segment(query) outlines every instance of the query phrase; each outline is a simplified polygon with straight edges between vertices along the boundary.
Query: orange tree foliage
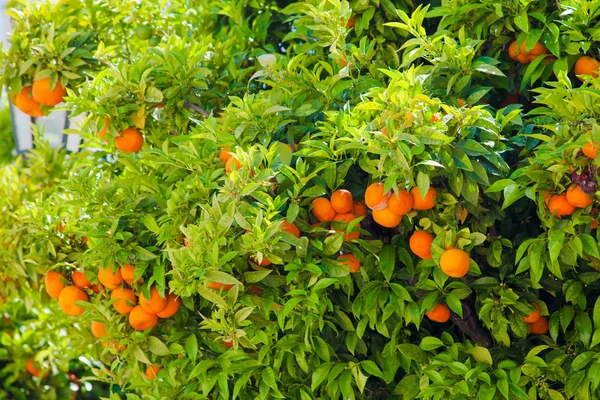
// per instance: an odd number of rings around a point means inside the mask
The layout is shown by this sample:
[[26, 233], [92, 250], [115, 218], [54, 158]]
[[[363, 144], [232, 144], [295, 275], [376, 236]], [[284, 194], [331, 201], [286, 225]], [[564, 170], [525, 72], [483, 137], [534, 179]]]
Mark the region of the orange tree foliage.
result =
[[0, 292], [4, 301], [0, 357], [0, 376], [6, 392], [15, 397], [63, 398], [59, 391], [83, 398], [110, 392], [111, 398], [251, 399], [568, 398], [598, 398], [600, 326], [597, 178], [600, 96], [597, 32], [599, 5], [595, 1], [521, 2], [442, 1], [424, 7], [407, 0], [343, 1], [218, 1], [124, 2], [76, 0], [19, 5], [9, 11], [13, 21], [12, 47], [4, 51], [0, 83], [9, 90], [9, 98], [26, 112], [47, 113], [66, 87], [63, 108], [86, 117], [82, 132], [88, 149], [72, 155], [39, 145], [32, 156], [3, 168], [0, 175]]

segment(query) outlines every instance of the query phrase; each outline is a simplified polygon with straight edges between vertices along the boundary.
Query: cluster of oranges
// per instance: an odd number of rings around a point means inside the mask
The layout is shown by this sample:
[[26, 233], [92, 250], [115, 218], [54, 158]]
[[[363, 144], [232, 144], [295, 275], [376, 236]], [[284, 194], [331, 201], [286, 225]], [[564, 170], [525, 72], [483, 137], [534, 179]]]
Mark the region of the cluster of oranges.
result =
[[536, 310], [532, 312], [527, 316], [522, 317], [523, 321], [530, 326], [530, 332], [533, 334], [542, 335], [548, 332], [548, 322], [547, 318], [541, 315], [541, 311], [538, 305], [534, 302], [532, 302]]
[[572, 185], [565, 193], [553, 195], [548, 191], [544, 195], [545, 203], [551, 213], [559, 218], [573, 214], [577, 208], [586, 208], [594, 201], [581, 189], [579, 185]]
[[[517, 41], [515, 40], [509, 45], [508, 54], [510, 58], [521, 63], [526, 64], [531, 62], [541, 55], [550, 54], [550, 51], [544, 46], [537, 41], [531, 50], [526, 51], [526, 45], [525, 40], [517, 49]], [[580, 81], [584, 81], [584, 75], [589, 75], [595, 78], [599, 76], [600, 70], [600, 62], [597, 60], [589, 56], [581, 56], [576, 62], [574, 66], [574, 73]], [[548, 58], [550, 59], [543, 61], [548, 63], [556, 59], [553, 57]]]
[[372, 211], [373, 219], [380, 225], [389, 228], [393, 228], [399, 225], [403, 216], [412, 210], [427, 210], [433, 208], [436, 203], [437, 192], [434, 188], [430, 187], [424, 198], [421, 195], [417, 186], [410, 191], [402, 190], [392, 194], [390, 190], [384, 193], [384, 184], [380, 182], [376, 182], [367, 187], [365, 194], [365, 203]]
[[548, 54], [550, 53], [548, 49], [537, 41], [534, 46], [530, 51], [526, 51], [526, 45], [525, 40], [519, 47], [517, 52], [517, 41], [515, 40], [510, 44], [508, 51], [509, 57], [514, 60], [518, 61], [524, 64], [528, 64], [529, 63], [536, 59], [539, 55]]
[[40, 117], [44, 115], [44, 113], [41, 108], [40, 105], [51, 107], [55, 106], [61, 102], [66, 94], [66, 90], [62, 85], [59, 78], [53, 89], [51, 86], [51, 77], [47, 77], [33, 81], [33, 85], [22, 87], [21, 91], [15, 96], [14, 101], [15, 106], [20, 109], [24, 113], [33, 117]]
[[221, 149], [219, 154], [219, 158], [225, 165], [225, 169], [228, 174], [234, 170], [237, 170], [241, 168], [241, 162], [231, 153], [231, 149], [227, 147]]
[[[106, 267], [102, 267], [98, 273], [98, 280], [106, 290], [111, 291], [110, 298], [113, 302], [114, 309], [120, 314], [129, 316], [129, 322], [131, 327], [136, 330], [144, 330], [154, 327], [158, 322], [158, 318], [168, 318], [172, 316], [179, 310], [180, 301], [175, 294], [161, 294], [154, 286], [150, 288], [150, 299], [146, 298], [143, 293], [139, 295], [139, 300], [132, 288], [135, 270], [134, 266], [125, 264], [116, 273]], [[71, 276], [72, 285], [65, 285], [66, 279], [63, 275], [55, 271], [46, 273], [45, 280], [45, 287], [48, 294], [53, 298], [57, 298], [62, 311], [68, 315], [77, 316], [83, 314], [84, 308], [75, 303], [79, 301], [89, 301], [88, 294], [82, 289], [88, 289], [97, 294], [100, 293], [100, 288], [89, 281], [81, 271], [75, 271]], [[91, 329], [94, 336], [98, 338], [103, 338], [106, 334], [104, 323], [93, 320]], [[104, 346], [116, 344], [104, 342]], [[138, 283], [142, 282], [141, 278]]]
[[[314, 223], [313, 228], [323, 223], [337, 221], [349, 223], [356, 219], [366, 215], [366, 208], [364, 204], [359, 201], [355, 201], [351, 193], [348, 190], [340, 189], [333, 192], [330, 199], [323, 197], [317, 198], [312, 201], [312, 214], [317, 218], [318, 222]], [[351, 241], [359, 238], [360, 232], [353, 231], [349, 233], [344, 234], [344, 240]], [[354, 227], [360, 230], [360, 222]], [[332, 224], [329, 229], [335, 230]]]

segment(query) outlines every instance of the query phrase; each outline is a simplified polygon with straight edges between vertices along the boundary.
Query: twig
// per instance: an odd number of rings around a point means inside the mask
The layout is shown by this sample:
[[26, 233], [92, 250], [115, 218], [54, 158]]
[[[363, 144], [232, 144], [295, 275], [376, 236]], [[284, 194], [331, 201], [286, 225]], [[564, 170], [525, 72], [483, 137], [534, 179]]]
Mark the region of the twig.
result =
[[206, 117], [210, 116], [210, 112], [201, 108], [201, 107], [195, 105], [187, 101], [185, 101], [184, 106], [187, 108], [189, 108]]

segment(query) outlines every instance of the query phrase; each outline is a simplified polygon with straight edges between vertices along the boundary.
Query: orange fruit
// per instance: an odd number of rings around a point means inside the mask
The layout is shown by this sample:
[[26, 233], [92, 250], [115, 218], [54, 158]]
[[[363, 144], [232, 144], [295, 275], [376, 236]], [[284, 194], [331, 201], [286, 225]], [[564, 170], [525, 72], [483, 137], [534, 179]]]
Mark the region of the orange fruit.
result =
[[295, 224], [291, 223], [286, 220], [284, 220], [281, 225], [282, 231], [284, 231], [290, 233], [296, 237], [298, 238], [300, 237], [301, 233], [299, 229]]
[[[263, 257], [262, 261], [259, 263], [256, 257], [252, 256], [251, 258], [253, 262], [254, 262], [261, 266], [267, 266], [272, 264], [273, 263], [269, 260]], [[230, 289], [225, 289], [228, 290]]]
[[416, 210], [427, 210], [433, 208], [435, 205], [435, 199], [437, 196], [437, 191], [431, 186], [423, 199], [417, 186], [410, 190], [413, 197], [413, 208]]
[[390, 210], [391, 209], [387, 207], [382, 209], [372, 211], [372, 215], [374, 220], [380, 225], [389, 228], [393, 228], [399, 225], [402, 219], [402, 215], [396, 214]]
[[102, 267], [98, 272], [98, 279], [100, 283], [110, 290], [114, 289], [121, 285], [123, 280], [119, 269], [115, 274], [110, 268], [106, 267]]
[[454, 278], [458, 278], [462, 277], [468, 273], [470, 268], [470, 258], [468, 254], [463, 250], [454, 248], [445, 251], [442, 255], [440, 259], [440, 266], [443, 272], [449, 276]]
[[91, 287], [92, 285], [90, 281], [86, 278], [83, 272], [77, 270], [73, 272], [71, 278], [76, 287], [83, 288]]
[[145, 374], [146, 379], [154, 379], [158, 373], [163, 367], [156, 365], [151, 365], [147, 367]]
[[137, 298], [131, 289], [117, 288], [112, 291], [111, 296], [111, 300], [117, 300], [112, 304], [117, 312], [123, 315], [125, 315], [129, 313], [137, 303]]
[[579, 76], [581, 75], [590, 75], [595, 78], [597, 77], [600, 69], [600, 62], [593, 58], [588, 56], [582, 56], [576, 61], [574, 68], [574, 72], [578, 79], [582, 81], [586, 80]]
[[231, 340], [222, 340], [223, 345], [227, 347], [228, 348], [232, 348], [234, 344], [235, 343]]
[[433, 124], [437, 122], [441, 119], [441, 115], [438, 113], [434, 113], [431, 118], [429, 122]]
[[392, 194], [388, 202], [388, 207], [390, 211], [398, 215], [404, 215], [408, 213], [412, 209], [414, 202], [413, 197], [408, 191], [404, 190], [400, 190], [398, 193]]
[[[154, 285], [150, 290], [150, 300], [146, 299], [142, 292], [139, 297], [139, 302], [141, 306], [146, 312], [150, 313], [157, 314], [161, 312], [165, 309], [167, 305], [167, 301], [166, 297], [163, 298]], [[162, 295], [164, 296], [164, 292]]]
[[224, 148], [219, 151], [219, 158], [223, 163], [227, 163], [228, 160], [232, 158], [232, 154], [230, 153], [231, 149], [227, 147]]
[[44, 278], [46, 291], [52, 298], [58, 298], [60, 294], [65, 287], [65, 286], [62, 282], [62, 274], [55, 271], [49, 271]]
[[60, 79], [58, 79], [53, 89], [51, 89], [51, 80], [50, 76], [45, 78], [34, 81], [32, 88], [32, 94], [35, 101], [42, 105], [49, 106], [54, 106], [62, 102], [63, 98], [66, 94], [66, 90], [62, 86]]
[[149, 313], [143, 309], [139, 304], [133, 308], [129, 314], [129, 322], [132, 328], [136, 330], [145, 330], [153, 327], [157, 325], [158, 320], [158, 316], [155, 314]]
[[239, 170], [242, 166], [241, 162], [236, 158], [232, 156], [226, 162], [225, 166], [225, 170], [228, 174], [234, 170]]
[[332, 220], [336, 217], [336, 212], [328, 199], [322, 197], [312, 200], [312, 207], [313, 205], [312, 211], [313, 215], [321, 222], [327, 222]]
[[515, 39], [510, 45], [508, 49], [508, 54], [511, 59], [516, 60], [518, 61], [518, 57], [516, 53], [517, 47], [517, 43]]
[[589, 158], [594, 160], [597, 158], [598, 146], [598, 142], [594, 142], [593, 144], [588, 142], [581, 149], [584, 154], [585, 155]]
[[540, 55], [544, 54], [548, 54], [548, 49], [544, 46], [538, 42], [536, 42], [536, 43], [532, 49], [528, 52], [525, 49], [526, 46], [525, 41], [521, 44], [520, 49], [520, 53], [526, 55], [528, 62], [532, 61]]
[[547, 333], [548, 331], [548, 321], [546, 317], [542, 316], [539, 319], [534, 322], [529, 324], [531, 334], [541, 335]]
[[566, 193], [566, 198], [569, 203], [574, 206], [578, 208], [585, 208], [591, 204], [592, 204], [593, 200], [589, 198], [587, 194], [581, 189], [579, 185], [574, 185], [569, 188]]
[[64, 313], [68, 315], [75, 316], [82, 314], [84, 310], [84, 308], [75, 304], [78, 301], [88, 301], [88, 295], [84, 291], [79, 288], [75, 286], [68, 286], [62, 290], [58, 299], [59, 305], [61, 309]]
[[[34, 362], [33, 358], [30, 358], [27, 362], [25, 368], [26, 366], [26, 369], [31, 375], [39, 378], [40, 375], [42, 370], [40, 368], [36, 368], [36, 364]], [[42, 378], [46, 377], [49, 375], [49, 371], [47, 371]]]
[[551, 197], [548, 206], [550, 212], [557, 217], [561, 218], [560, 217], [573, 214], [576, 208], [576, 207], [569, 203], [567, 199], [567, 194], [562, 194], [560, 195], [555, 195]]
[[347, 29], [348, 28], [351, 28], [355, 26], [356, 22], [354, 17], [351, 16], [348, 20], [346, 24]]
[[104, 120], [104, 124], [102, 128], [98, 133], [98, 135], [100, 138], [104, 138], [107, 134], [108, 132], [108, 128], [110, 120], [109, 116], [105, 116]]
[[367, 212], [367, 207], [361, 201], [355, 200], [353, 203], [353, 209], [352, 213], [357, 217], [365, 216]]
[[432, 259], [431, 250], [431, 245], [434, 239], [432, 235], [425, 231], [417, 231], [410, 236], [409, 242], [409, 246], [412, 252], [419, 257], [423, 259]]
[[444, 304], [438, 304], [430, 311], [426, 312], [426, 316], [431, 320], [435, 322], [444, 323], [448, 321], [450, 317], [450, 310], [448, 306]]
[[133, 153], [138, 152], [142, 148], [144, 141], [143, 135], [136, 129], [132, 128], [126, 128], [115, 140], [115, 145], [120, 151], [129, 153]]
[[16, 107], [26, 114], [33, 117], [40, 117], [44, 115], [43, 111], [42, 111], [38, 102], [34, 100], [31, 94], [32, 86], [26, 86], [22, 87], [21, 91], [16, 95], [14, 103]]
[[367, 207], [373, 210], [382, 210], [388, 206], [388, 200], [391, 195], [389, 191], [384, 194], [384, 183], [378, 182], [372, 184], [368, 186], [365, 192], [365, 203]]
[[[120, 269], [120, 273], [122, 278], [128, 285], [132, 285], [134, 279], [135, 267], [131, 265], [127, 264], [124, 264]], [[137, 283], [142, 283], [143, 279], [140, 278]]]
[[91, 329], [92, 333], [96, 338], [100, 338], [106, 335], [105, 324], [101, 322], [96, 321], [92, 321]]
[[[350, 223], [351, 222], [356, 218], [353, 214], [349, 213], [345, 214], [337, 214], [334, 220], [339, 221]], [[344, 234], [344, 240], [349, 241], [351, 241], [356, 239], [360, 236], [360, 232], [350, 232], [352, 233]], [[356, 229], [360, 228], [360, 223], [355, 226]], [[331, 229], [334, 230], [333, 226], [331, 226]]]
[[348, 266], [351, 273], [356, 273], [360, 268], [360, 261], [352, 254], [342, 254], [336, 259], [343, 264]]
[[215, 282], [209, 281], [207, 285], [208, 287], [212, 289], [219, 290], [224, 289], [222, 290], [227, 291], [231, 289], [234, 285], [232, 284], [224, 284], [219, 282]]
[[332, 208], [339, 214], [343, 214], [350, 213], [353, 208], [353, 200], [352, 195], [349, 191], [344, 189], [340, 189], [332, 193], [330, 201]]
[[522, 316], [523, 321], [526, 323], [530, 324], [536, 322], [541, 316], [541, 312], [539, 307], [535, 302], [531, 302], [535, 307], [536, 310], [531, 312], [528, 316]]
[[122, 351], [126, 349], [126, 347], [125, 345], [121, 345], [118, 341], [112, 340], [108, 341], [105, 341], [101, 344], [105, 347], [109, 347], [114, 348], [119, 351]]
[[167, 295], [167, 305], [165, 309], [157, 314], [159, 318], [168, 318], [172, 316], [179, 310], [181, 302], [179, 298], [178, 298], [175, 294], [171, 293]]

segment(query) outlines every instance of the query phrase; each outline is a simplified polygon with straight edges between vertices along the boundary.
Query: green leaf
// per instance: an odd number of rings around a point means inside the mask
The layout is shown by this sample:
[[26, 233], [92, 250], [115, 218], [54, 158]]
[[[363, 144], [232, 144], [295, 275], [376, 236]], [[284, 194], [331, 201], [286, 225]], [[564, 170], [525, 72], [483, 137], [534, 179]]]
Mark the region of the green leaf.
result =
[[365, 360], [360, 363], [360, 365], [364, 371], [369, 374], [383, 379], [383, 374], [379, 367], [378, 367], [376, 363], [370, 360]]
[[330, 235], [325, 238], [324, 243], [323, 252], [328, 255], [332, 255], [338, 252], [341, 248], [344, 242], [344, 232], [337, 232], [331, 235]]
[[256, 283], [261, 281], [266, 277], [274, 271], [270, 269], [267, 269], [263, 270], [246, 272], [244, 273], [244, 277], [247, 283]]
[[592, 322], [588, 314], [584, 312], [578, 312], [575, 318], [575, 328], [579, 335], [579, 338], [586, 348], [589, 348], [589, 345], [592, 333]]
[[148, 347], [150, 351], [154, 354], [161, 356], [165, 356], [170, 354], [168, 348], [161, 340], [156, 337], [152, 336], [151, 335], [148, 339]]
[[[528, 15], [526, 10], [523, 10], [519, 15], [515, 16], [514, 21], [516, 26], [524, 32], [527, 33], [529, 32], [529, 24]], [[504, 396], [508, 397], [508, 394]]]
[[425, 352], [418, 347], [417, 345], [408, 343], [405, 343], [398, 345], [398, 348], [402, 354], [410, 359], [414, 360], [420, 363], [424, 364], [428, 363], [428, 358]]
[[485, 192], [488, 193], [494, 193], [499, 192], [503, 190], [507, 187], [511, 185], [515, 185], [515, 181], [508, 179], [500, 179], [492, 184]]
[[600, 253], [597, 242], [591, 235], [587, 234], [580, 234], [579, 237], [583, 244], [584, 252], [596, 258], [600, 258]]
[[467, 352], [477, 361], [488, 365], [492, 365], [492, 358], [490, 353], [488, 349], [484, 347], [479, 346], [475, 346]]
[[428, 175], [423, 173], [420, 170], [417, 176], [417, 185], [422, 198], [425, 198], [426, 195], [429, 190], [430, 184], [430, 180]]
[[423, 338], [420, 344], [420, 348], [425, 351], [429, 351], [434, 350], [442, 346], [444, 346], [444, 343], [438, 338], [430, 336]]
[[194, 362], [195, 364], [198, 351], [198, 345], [197, 338], [195, 334], [190, 334], [192, 335], [189, 335], [185, 342], [185, 347], [187, 354], [192, 362], [193, 364]]
[[152, 232], [157, 234], [161, 232], [160, 228], [157, 224], [154, 218], [151, 214], [145, 214], [141, 219], [145, 226]]
[[450, 309], [460, 316], [462, 319], [463, 313], [462, 304], [459, 298], [453, 294], [451, 293], [446, 296], [446, 302]]
[[394, 272], [395, 266], [395, 255], [396, 255], [394, 247], [390, 245], [382, 246], [379, 256], [380, 260], [380, 267], [384, 276], [385, 280], [389, 282], [389, 281], [392, 276]]
[[314, 391], [326, 379], [333, 364], [328, 362], [321, 365], [315, 369], [312, 375], [311, 380], [311, 390]]

